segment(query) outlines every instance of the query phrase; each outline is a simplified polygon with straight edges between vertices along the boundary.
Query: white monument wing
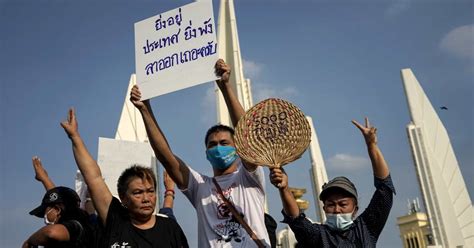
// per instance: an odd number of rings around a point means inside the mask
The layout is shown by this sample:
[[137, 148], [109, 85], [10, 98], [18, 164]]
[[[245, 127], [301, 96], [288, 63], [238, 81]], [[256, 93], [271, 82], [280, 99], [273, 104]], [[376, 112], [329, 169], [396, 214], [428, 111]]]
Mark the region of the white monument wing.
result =
[[[150, 168], [154, 171], [157, 181], [158, 182], [157, 160], [154, 156], [153, 150], [149, 144], [144, 142], [138, 142], [118, 140], [99, 137], [98, 156], [97, 161], [100, 167], [101, 172], [106, 184], [113, 195], [118, 198], [117, 185], [118, 178], [124, 170], [135, 164]], [[157, 206], [159, 206], [159, 201], [157, 201]], [[158, 188], [161, 184], [157, 183]], [[160, 191], [157, 188], [157, 194]]]
[[410, 69], [403, 69], [401, 73], [412, 121], [407, 127], [410, 144], [426, 209], [429, 217], [431, 230], [435, 243], [444, 247], [459, 247], [474, 243], [474, 216], [472, 204], [452, 146], [450, 142], [449, 135], [443, 124], [421, 86]]
[[144, 142], [148, 141], [147, 135], [141, 114], [139, 112], [129, 100], [129, 95], [132, 88], [136, 83], [136, 77], [133, 73], [130, 78], [129, 85], [126, 93], [121, 115], [117, 129], [115, 139], [120, 140], [126, 140], [131, 141]]

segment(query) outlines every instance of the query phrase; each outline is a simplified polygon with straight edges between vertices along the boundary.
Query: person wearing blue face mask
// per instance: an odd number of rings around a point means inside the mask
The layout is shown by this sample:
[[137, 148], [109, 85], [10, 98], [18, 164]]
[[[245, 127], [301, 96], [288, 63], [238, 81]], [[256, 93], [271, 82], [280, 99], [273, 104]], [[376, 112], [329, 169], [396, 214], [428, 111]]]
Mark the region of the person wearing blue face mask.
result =
[[288, 224], [294, 233], [300, 247], [361, 247], [368, 248], [375, 247], [379, 236], [388, 218], [392, 205], [395, 192], [387, 164], [377, 144], [376, 128], [370, 125], [366, 117], [364, 126], [353, 120], [353, 124], [362, 132], [366, 143], [372, 166], [376, 190], [367, 208], [357, 218], [358, 206], [358, 194], [355, 186], [348, 178], [340, 176], [333, 179], [323, 185], [319, 198], [323, 202], [326, 219], [326, 223], [312, 223], [299, 210], [295, 200], [288, 188], [288, 177], [282, 169], [275, 168], [271, 170], [270, 179], [272, 184], [279, 189], [283, 205], [284, 222]]
[[[195, 208], [198, 221], [198, 247], [270, 247], [269, 237], [265, 225], [264, 209], [265, 201], [265, 186], [263, 168], [243, 160], [237, 155], [233, 137], [235, 131], [230, 127], [223, 125], [215, 125], [208, 130], [205, 136], [205, 155], [213, 168], [213, 177], [204, 175], [194, 170], [173, 153], [153, 114], [149, 100], [141, 101], [141, 93], [138, 86], [133, 86], [130, 100], [141, 113], [151, 145], [157, 157], [175, 183]], [[238, 100], [229, 82], [230, 74], [230, 67], [221, 59], [216, 62], [215, 73], [220, 79], [216, 81], [224, 97], [233, 125], [236, 126], [237, 122], [246, 113]], [[236, 217], [229, 207], [228, 202], [234, 205], [236, 212]], [[249, 229], [238, 220], [241, 216], [248, 225]], [[217, 189], [221, 188], [222, 193]]]

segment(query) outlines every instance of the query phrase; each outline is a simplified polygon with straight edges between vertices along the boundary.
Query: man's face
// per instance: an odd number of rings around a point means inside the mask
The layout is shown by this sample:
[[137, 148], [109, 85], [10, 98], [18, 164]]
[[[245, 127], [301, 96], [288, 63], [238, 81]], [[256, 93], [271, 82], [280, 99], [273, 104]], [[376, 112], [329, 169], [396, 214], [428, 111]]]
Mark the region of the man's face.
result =
[[224, 131], [219, 131], [217, 132], [211, 133], [208, 138], [208, 143], [207, 141], [206, 148], [208, 149], [212, 148], [218, 145], [225, 146], [231, 146], [235, 147], [234, 141], [230, 132]]
[[156, 202], [155, 186], [154, 186], [153, 182], [136, 177], [131, 180], [128, 186], [125, 196], [122, 201], [132, 216], [143, 217], [147, 217], [153, 214]]
[[334, 193], [330, 195], [325, 199], [323, 208], [325, 212], [325, 213], [334, 214], [340, 214], [353, 213], [353, 216], [355, 216], [357, 209], [356, 203], [354, 197], [347, 196], [347, 194], [337, 193], [339, 192], [334, 192]]

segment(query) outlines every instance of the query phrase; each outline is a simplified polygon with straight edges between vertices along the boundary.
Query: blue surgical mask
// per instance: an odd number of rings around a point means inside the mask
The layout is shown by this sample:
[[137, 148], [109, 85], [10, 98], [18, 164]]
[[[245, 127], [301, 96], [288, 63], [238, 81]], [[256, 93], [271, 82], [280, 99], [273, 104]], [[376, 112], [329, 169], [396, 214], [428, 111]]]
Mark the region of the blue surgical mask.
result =
[[353, 223], [353, 221], [352, 217], [353, 213], [337, 214], [330, 214], [326, 213], [326, 223], [325, 223], [330, 229], [335, 230], [344, 231], [348, 229]]
[[206, 149], [206, 154], [207, 158], [215, 169], [224, 170], [228, 168], [238, 157], [235, 147], [231, 146], [222, 146], [218, 145], [216, 146], [211, 148], [207, 150]]

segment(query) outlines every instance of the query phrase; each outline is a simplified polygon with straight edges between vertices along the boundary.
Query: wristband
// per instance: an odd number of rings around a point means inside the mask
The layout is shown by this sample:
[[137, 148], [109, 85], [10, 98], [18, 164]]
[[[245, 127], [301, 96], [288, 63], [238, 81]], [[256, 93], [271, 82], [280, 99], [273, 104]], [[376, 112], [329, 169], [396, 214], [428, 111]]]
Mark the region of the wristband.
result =
[[165, 191], [165, 196], [168, 192], [172, 192], [173, 196], [175, 193], [176, 192], [172, 189], [168, 189], [166, 190]]

